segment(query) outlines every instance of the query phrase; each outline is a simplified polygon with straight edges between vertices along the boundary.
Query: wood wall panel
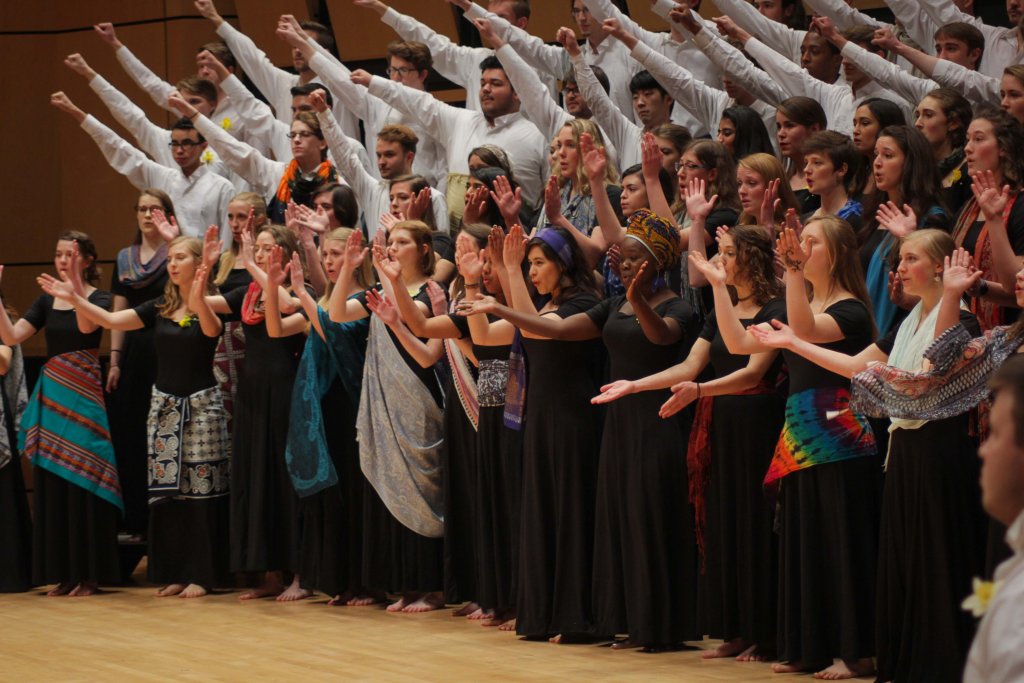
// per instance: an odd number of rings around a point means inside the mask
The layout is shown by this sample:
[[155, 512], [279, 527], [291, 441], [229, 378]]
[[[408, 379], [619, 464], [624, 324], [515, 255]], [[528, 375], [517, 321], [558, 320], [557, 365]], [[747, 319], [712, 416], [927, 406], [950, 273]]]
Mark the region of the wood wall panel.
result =
[[239, 21], [236, 25], [247, 35], [265, 52], [273, 63], [279, 66], [286, 67], [291, 65], [291, 51], [288, 45], [276, 37], [275, 32], [278, 19], [283, 14], [293, 14], [300, 22], [311, 18], [305, 0], [234, 0]]
[[[399, 38], [389, 25], [383, 23], [375, 12], [353, 5], [351, 0], [325, 0], [337, 43], [340, 56], [344, 60], [360, 61], [384, 57], [388, 43]], [[389, 4], [399, 12], [416, 18], [454, 41], [457, 37], [452, 6], [439, 0], [392, 0]]]

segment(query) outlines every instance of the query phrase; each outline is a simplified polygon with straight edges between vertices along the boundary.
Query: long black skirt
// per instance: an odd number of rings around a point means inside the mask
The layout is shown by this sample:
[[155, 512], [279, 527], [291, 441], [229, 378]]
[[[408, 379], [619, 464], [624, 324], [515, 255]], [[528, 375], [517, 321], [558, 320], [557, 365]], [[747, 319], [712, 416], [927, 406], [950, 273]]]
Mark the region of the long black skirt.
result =
[[227, 585], [229, 581], [228, 560], [230, 507], [228, 496], [203, 500], [172, 499], [159, 502], [150, 506], [148, 542], [148, 580], [158, 584], [196, 584], [208, 589]]
[[505, 609], [514, 608], [516, 600], [520, 511], [522, 455], [522, 432], [505, 427], [503, 423], [504, 407], [481, 407], [477, 438], [475, 545], [477, 558], [478, 602], [485, 609]]
[[982, 573], [984, 565], [986, 529], [979, 484], [979, 463], [975, 441], [968, 435], [968, 416], [964, 415], [929, 423], [917, 430], [898, 429], [893, 434], [884, 491], [879, 558], [877, 648], [879, 681], [905, 681], [954, 682], [960, 680], [975, 628], [974, 616], [960, 608], [961, 601], [972, 592], [972, 579]]
[[361, 585], [363, 526], [363, 496], [366, 483], [359, 465], [358, 445], [355, 439], [356, 410], [341, 385], [336, 381], [324, 397], [321, 404], [325, 420], [326, 441], [339, 481], [336, 485], [299, 500], [300, 509], [303, 522], [299, 569], [303, 586], [334, 596], [350, 591], [357, 592]]
[[878, 533], [881, 502], [881, 465], [876, 457], [862, 457], [798, 470], [782, 478], [779, 496], [779, 583], [778, 656], [783, 661], [800, 662], [809, 667], [831, 664], [834, 658], [855, 660], [874, 655]]
[[0, 470], [0, 549], [0, 593], [19, 592], [27, 591], [32, 585], [32, 523], [21, 469], [22, 462], [16, 451], [11, 461]]
[[631, 642], [644, 645], [675, 645], [687, 639], [699, 638], [696, 622], [697, 557], [693, 528], [693, 514], [687, 498], [686, 439], [692, 414], [664, 420], [657, 417], [658, 407], [666, 400], [668, 392], [648, 392], [623, 398], [610, 405], [605, 418], [598, 475], [594, 539], [593, 594], [596, 632], [603, 634], [628, 633]]
[[773, 529], [774, 511], [764, 492], [763, 483], [783, 423], [784, 402], [777, 394], [715, 397], [710, 442], [712, 453], [709, 482], [705, 494], [705, 555], [699, 581], [699, 622], [703, 633], [727, 641], [737, 638], [758, 646], [761, 654], [770, 656], [774, 652], [777, 614], [777, 539]]
[[33, 585], [40, 585], [67, 582], [92, 582], [101, 585], [117, 585], [121, 579], [117, 539], [119, 510], [113, 505], [56, 475], [37, 467], [33, 471], [34, 497], [33, 554]]
[[476, 517], [477, 434], [468, 418], [455, 390], [453, 380], [449, 379], [445, 400], [444, 435], [442, 458], [445, 530], [444, 539], [445, 593], [447, 603], [455, 603], [478, 600], [474, 521]]

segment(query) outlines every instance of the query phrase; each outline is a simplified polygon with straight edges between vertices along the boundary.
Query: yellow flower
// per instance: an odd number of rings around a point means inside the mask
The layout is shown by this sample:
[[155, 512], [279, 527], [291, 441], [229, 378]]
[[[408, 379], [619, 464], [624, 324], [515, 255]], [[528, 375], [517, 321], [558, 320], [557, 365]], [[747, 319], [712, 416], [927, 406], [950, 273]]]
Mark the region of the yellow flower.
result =
[[201, 162], [207, 165], [212, 164], [214, 160], [214, 156], [211, 150], [206, 150], [201, 157]]
[[195, 314], [192, 314], [181, 319], [178, 324], [182, 328], [189, 328], [197, 318]]
[[1001, 582], [994, 582], [984, 581], [976, 577], [973, 580], [973, 594], [966, 598], [961, 605], [963, 609], [971, 612], [975, 618], [979, 618], [983, 616], [997, 593]]
[[226, 131], [230, 131], [232, 127], [232, 120], [228, 117], [224, 117], [220, 125]]

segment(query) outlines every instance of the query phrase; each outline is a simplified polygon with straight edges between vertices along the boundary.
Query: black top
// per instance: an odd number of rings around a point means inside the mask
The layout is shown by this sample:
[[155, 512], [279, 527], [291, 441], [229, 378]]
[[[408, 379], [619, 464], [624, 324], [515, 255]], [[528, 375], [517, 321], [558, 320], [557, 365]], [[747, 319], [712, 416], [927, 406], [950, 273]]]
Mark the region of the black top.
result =
[[[242, 365], [242, 376], [256, 382], [264, 381], [269, 377], [293, 377], [296, 364], [305, 344], [306, 335], [300, 333], [280, 338], [270, 338], [264, 321], [260, 320], [257, 324], [242, 324], [245, 339], [247, 360], [253, 360]], [[248, 287], [239, 287], [227, 293], [224, 298], [234, 318], [240, 318]]]
[[[52, 357], [65, 353], [82, 350], [99, 349], [103, 331], [102, 327], [89, 334], [82, 334], [78, 328], [75, 310], [53, 310], [54, 297], [42, 293], [23, 316], [36, 330], [44, 329], [48, 357]], [[112, 296], [108, 291], [96, 290], [87, 298], [89, 302], [107, 310], [111, 308]]]
[[812, 194], [808, 188], [794, 190], [794, 194], [799, 204], [798, 214], [806, 214], [816, 211], [821, 205], [821, 199], [820, 195]]
[[455, 259], [455, 252], [454, 241], [450, 235], [442, 232], [435, 231], [431, 233], [432, 248], [438, 258], [454, 263]]
[[690, 306], [680, 298], [673, 297], [659, 304], [654, 309], [659, 316], [676, 320], [682, 333], [680, 340], [672, 344], [663, 345], [655, 344], [647, 339], [635, 315], [623, 313], [622, 309], [626, 302], [625, 294], [601, 301], [586, 311], [586, 315], [602, 330], [602, 337], [610, 357], [610, 376], [611, 380], [624, 379], [637, 379], [680, 362], [691, 345], [696, 333], [696, 317]]
[[[409, 354], [389, 326], [388, 331], [392, 341], [403, 359], [412, 371], [428, 389], [438, 405], [443, 405], [443, 396], [442, 389], [438, 382], [433, 366], [425, 368]], [[427, 317], [433, 317], [432, 306], [427, 290], [428, 283], [424, 283], [416, 294], [412, 297], [414, 301], [422, 302], [427, 308]], [[367, 312], [372, 314], [366, 303], [366, 292], [364, 291], [354, 297]], [[420, 338], [420, 341], [427, 342], [427, 338]]]
[[[715, 311], [711, 311], [700, 333], [699, 337], [710, 343], [710, 361], [716, 378], [720, 378], [728, 375], [747, 366], [750, 356], [730, 353], [727, 348], [718, 328]], [[769, 322], [773, 319], [785, 320], [786, 312], [785, 298], [775, 298], [766, 303], [753, 318], [739, 320], [744, 327]], [[773, 384], [782, 362], [781, 354], [765, 374], [763, 381]]]
[[469, 338], [470, 334], [469, 326], [467, 317], [449, 313], [448, 317], [457, 329], [459, 333], [457, 337], [458, 339]]
[[[969, 311], [960, 309], [959, 321], [970, 333], [972, 337], [980, 337], [982, 334], [981, 328], [975, 315]], [[883, 337], [877, 340], [875, 343], [881, 351], [887, 355], [891, 354], [896, 338], [898, 331], [902, 324], [897, 325], [893, 325], [892, 329]]]
[[[1024, 201], [1015, 201], [1007, 219], [1007, 228], [1008, 236], [1015, 254], [1024, 254]], [[961, 246], [974, 256], [978, 239], [985, 221], [981, 213], [982, 218], [974, 223], [968, 230]]]
[[146, 327], [154, 329], [154, 341], [158, 359], [155, 385], [160, 391], [180, 397], [188, 396], [217, 384], [213, 371], [213, 360], [218, 341], [218, 337], [208, 337], [203, 333], [198, 318], [185, 327], [159, 314], [156, 307], [164, 301], [163, 297], [143, 303], [133, 309]]
[[[223, 296], [233, 291], [238, 290], [246, 291], [249, 285], [252, 281], [252, 277], [246, 269], [232, 269], [228, 276], [222, 284], [218, 285], [218, 291]], [[241, 310], [223, 316], [224, 322], [237, 322], [241, 320]]]
[[128, 307], [134, 308], [145, 302], [162, 296], [167, 280], [166, 265], [161, 267], [159, 276], [145, 286], [138, 288], [122, 283], [119, 278], [119, 273], [114, 273], [111, 278], [110, 291], [112, 295], [124, 297], [128, 302]]
[[[863, 302], [853, 299], [846, 299], [833, 304], [824, 311], [836, 321], [844, 338], [837, 341], [818, 345], [824, 348], [855, 356], [874, 341], [874, 328], [870, 312]], [[791, 394], [814, 388], [837, 387], [849, 387], [850, 380], [827, 370], [791, 351], [782, 350], [789, 369]]]

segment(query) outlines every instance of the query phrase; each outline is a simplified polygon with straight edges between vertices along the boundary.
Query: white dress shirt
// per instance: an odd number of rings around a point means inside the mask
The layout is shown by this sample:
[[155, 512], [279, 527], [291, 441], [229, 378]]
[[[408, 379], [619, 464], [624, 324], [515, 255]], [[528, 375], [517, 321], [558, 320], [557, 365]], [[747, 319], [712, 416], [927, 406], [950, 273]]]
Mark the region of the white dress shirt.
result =
[[1019, 41], [1019, 31], [1015, 28], [996, 27], [986, 24], [979, 19], [958, 10], [951, 0], [920, 0], [920, 8], [931, 17], [936, 24], [940, 26], [955, 22], [965, 22], [973, 25], [980, 30], [985, 40], [984, 50], [978, 66], [978, 71], [988, 76], [1000, 79], [1005, 67], [1024, 62], [1024, 53]]
[[[359, 142], [344, 135], [331, 111], [316, 113], [327, 142], [338, 165], [339, 171], [344, 174], [356, 197], [363, 214], [369, 237], [372, 241], [378, 229], [380, 216], [390, 212], [390, 182], [373, 176], [364, 169], [358, 159], [357, 151], [363, 149]], [[448, 214], [444, 196], [431, 187], [432, 210], [437, 230], [441, 232], [449, 232]]]
[[577, 82], [581, 94], [591, 110], [594, 121], [598, 123], [606, 137], [618, 152], [621, 169], [625, 169], [641, 162], [641, 145], [643, 129], [622, 113], [604, 90], [582, 53], [572, 57], [571, 62], [576, 74]]
[[[930, 79], [915, 76], [898, 65], [871, 52], [849, 40], [841, 51], [841, 55], [857, 65], [860, 70], [872, 78], [875, 82], [897, 94], [905, 100], [916, 105], [930, 92], [939, 87], [938, 83]], [[907, 123], [914, 123], [911, 118]]]
[[969, 652], [963, 679], [964, 683], [1019, 683], [1024, 680], [1024, 510], [1008, 528], [1006, 539], [1014, 554], [998, 566], [994, 578], [999, 587], [983, 617]]
[[[140, 191], [149, 188], [161, 189], [170, 196], [175, 208], [177, 222], [183, 235], [202, 237], [209, 225], [219, 225], [221, 238], [228, 245], [231, 239], [230, 227], [227, 221], [227, 205], [236, 193], [231, 183], [223, 177], [212, 172], [202, 164], [188, 177], [178, 168], [170, 168], [147, 158], [142, 152], [128, 143], [89, 114], [80, 126], [95, 140], [111, 167], [123, 175]], [[224, 136], [232, 140], [231, 136], [218, 127], [214, 126]]]
[[960, 91], [963, 95], [973, 103], [986, 102], [997, 106], [1001, 105], [1001, 78], [989, 76], [977, 71], [969, 69], [948, 60], [939, 60], [933, 71], [933, 77], [937, 82]]

